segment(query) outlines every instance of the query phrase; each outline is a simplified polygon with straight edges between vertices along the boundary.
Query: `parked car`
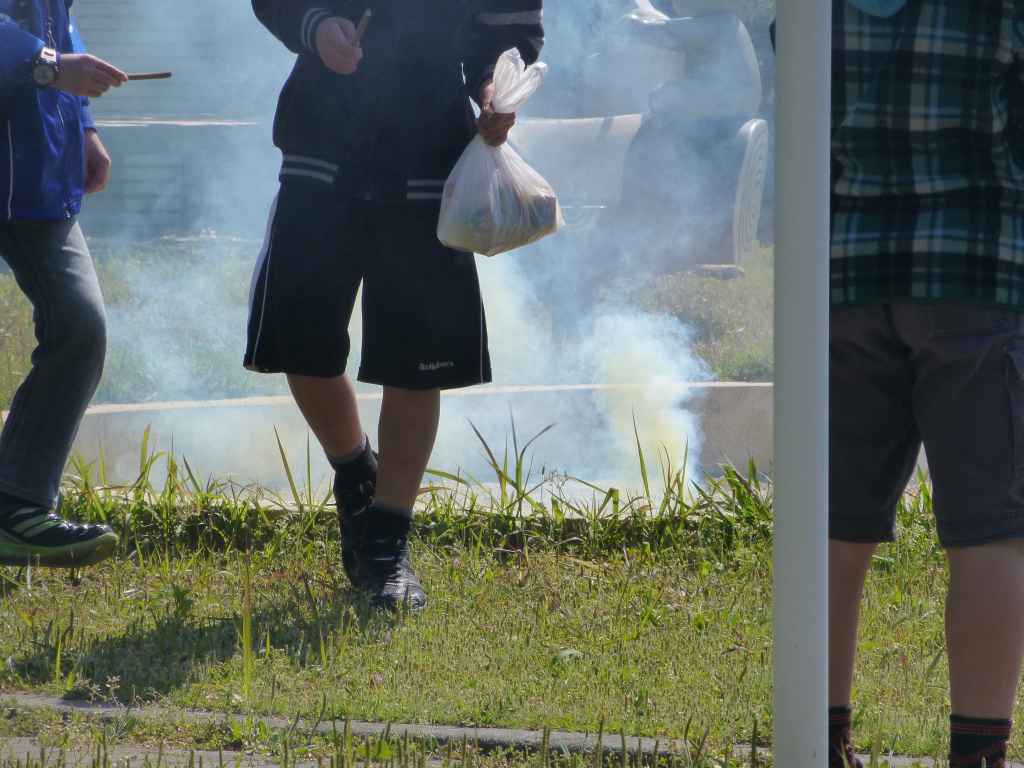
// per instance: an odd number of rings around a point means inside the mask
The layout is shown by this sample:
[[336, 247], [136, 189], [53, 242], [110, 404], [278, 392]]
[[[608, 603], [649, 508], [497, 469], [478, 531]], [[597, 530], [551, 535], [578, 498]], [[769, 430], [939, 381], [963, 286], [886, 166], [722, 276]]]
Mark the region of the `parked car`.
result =
[[[512, 143], [553, 185], [564, 203], [567, 231], [524, 255], [526, 270], [535, 276], [541, 295], [556, 296], [558, 283], [568, 280], [595, 297], [617, 279], [674, 272], [701, 265], [740, 267], [755, 249], [769, 159], [769, 126], [759, 115], [763, 96], [760, 68], [748, 28], [735, 13], [716, 10], [722, 3], [703, 0], [667, 0], [656, 7], [647, 0], [631, 0], [631, 8], [607, 20], [603, 28], [583, 37], [575, 62], [552, 62], [552, 85], [512, 131]], [[569, 3], [552, 7], [550, 25], [556, 31], [579, 21], [559, 15], [575, 13]]]

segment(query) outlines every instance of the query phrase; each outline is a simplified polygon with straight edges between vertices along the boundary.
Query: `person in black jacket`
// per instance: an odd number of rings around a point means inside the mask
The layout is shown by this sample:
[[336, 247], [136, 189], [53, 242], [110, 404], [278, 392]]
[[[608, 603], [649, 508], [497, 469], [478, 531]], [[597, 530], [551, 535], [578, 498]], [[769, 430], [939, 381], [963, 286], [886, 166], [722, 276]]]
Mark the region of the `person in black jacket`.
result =
[[[266, 241], [253, 276], [246, 367], [257, 372], [285, 372], [295, 399], [334, 467], [344, 567], [353, 585], [387, 608], [423, 608], [427, 598], [409, 562], [408, 536], [413, 507], [436, 436], [441, 390], [490, 382], [491, 376], [484, 311], [473, 254], [448, 250], [437, 241], [436, 230], [444, 182], [476, 131], [492, 146], [504, 143], [515, 119], [491, 110], [493, 68], [502, 52], [517, 47], [528, 64], [536, 60], [543, 44], [542, 0], [436, 0], [427, 4], [394, 0], [252, 0], [257, 18], [299, 58], [280, 96], [273, 141], [283, 154], [280, 190], [272, 208]], [[360, 425], [353, 385], [345, 373], [350, 347], [347, 327], [362, 284], [363, 346], [358, 379], [385, 387], [379, 430], [379, 461]], [[360, 40], [356, 28], [368, 10], [373, 16]], [[470, 98], [481, 107], [476, 120]]]

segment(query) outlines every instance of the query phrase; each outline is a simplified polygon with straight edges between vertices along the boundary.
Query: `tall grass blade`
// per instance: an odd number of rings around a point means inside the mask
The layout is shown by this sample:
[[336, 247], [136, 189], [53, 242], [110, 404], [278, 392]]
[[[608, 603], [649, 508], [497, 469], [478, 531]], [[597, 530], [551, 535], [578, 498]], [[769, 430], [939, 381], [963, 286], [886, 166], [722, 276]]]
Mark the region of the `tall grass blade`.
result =
[[647, 465], [642, 445], [637, 421], [635, 411], [633, 417], [634, 434], [638, 455], [644, 494], [649, 506], [653, 506]]
[[253, 610], [252, 567], [251, 556], [246, 557], [243, 586], [243, 601], [241, 623], [241, 637], [243, 661], [243, 697], [248, 706], [252, 706], [252, 697], [254, 673]]
[[275, 425], [274, 430], [275, 437], [283, 465], [294, 502], [300, 512], [304, 511], [303, 501], [299, 491], [284, 447], [278, 431]]

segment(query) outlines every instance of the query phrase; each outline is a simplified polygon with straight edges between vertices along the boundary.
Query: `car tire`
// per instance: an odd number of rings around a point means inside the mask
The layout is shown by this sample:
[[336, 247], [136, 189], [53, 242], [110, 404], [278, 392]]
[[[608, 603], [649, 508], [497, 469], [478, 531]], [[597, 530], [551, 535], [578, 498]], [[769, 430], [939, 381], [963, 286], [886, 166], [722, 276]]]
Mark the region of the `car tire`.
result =
[[770, 134], [767, 122], [759, 118], [745, 123], [738, 133], [739, 144], [744, 147], [737, 187], [734, 210], [732, 232], [734, 265], [740, 266], [752, 257], [756, 248], [770, 152]]

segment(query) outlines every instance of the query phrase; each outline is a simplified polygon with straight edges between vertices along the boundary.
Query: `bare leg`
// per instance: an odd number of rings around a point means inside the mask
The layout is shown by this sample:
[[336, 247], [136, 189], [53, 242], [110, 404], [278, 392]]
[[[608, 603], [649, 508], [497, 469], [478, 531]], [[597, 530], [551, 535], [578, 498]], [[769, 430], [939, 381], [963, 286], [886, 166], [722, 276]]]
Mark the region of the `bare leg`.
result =
[[411, 510], [418, 495], [420, 485], [436, 439], [440, 410], [440, 390], [413, 390], [385, 387], [384, 391], [379, 434], [380, 459], [377, 484], [376, 501], [382, 505], [405, 510]]
[[865, 580], [876, 545], [872, 543], [854, 543], [832, 540], [829, 544], [829, 615], [828, 619], [829, 655], [829, 707], [846, 707], [850, 705], [854, 665], [855, 661], [860, 604]]
[[[380, 463], [378, 473], [376, 500], [385, 506], [410, 510], [415, 502], [437, 433], [440, 407], [440, 390], [412, 390], [384, 387], [379, 438]], [[353, 384], [347, 376], [330, 379], [289, 375], [288, 382], [294, 397], [307, 422], [328, 455], [338, 457], [348, 455], [359, 447], [363, 437]]]
[[975, 547], [948, 549], [951, 579], [946, 609], [946, 628], [949, 657], [952, 712], [963, 717], [994, 719], [1011, 719], [1024, 651], [1024, 542], [1012, 541]]
[[360, 423], [354, 387], [347, 375], [331, 379], [289, 375], [288, 382], [293, 395], [303, 415], [327, 454], [332, 457], [344, 457], [357, 450], [362, 443], [364, 433]]

